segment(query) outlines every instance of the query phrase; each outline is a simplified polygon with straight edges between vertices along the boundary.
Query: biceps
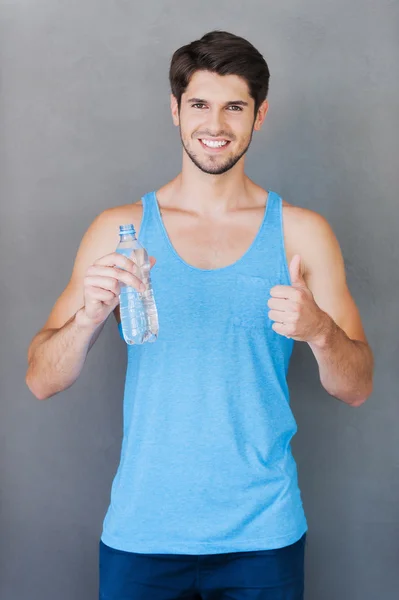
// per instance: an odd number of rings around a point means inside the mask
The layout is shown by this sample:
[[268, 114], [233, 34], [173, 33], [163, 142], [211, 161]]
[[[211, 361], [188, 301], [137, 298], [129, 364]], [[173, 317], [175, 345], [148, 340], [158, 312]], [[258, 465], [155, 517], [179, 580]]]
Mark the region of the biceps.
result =
[[314, 293], [315, 300], [322, 310], [324, 310], [347, 335], [351, 339], [367, 342], [360, 315], [357, 307], [351, 295], [349, 290], [345, 284], [340, 290], [331, 292], [328, 298], [324, 293], [320, 294]]

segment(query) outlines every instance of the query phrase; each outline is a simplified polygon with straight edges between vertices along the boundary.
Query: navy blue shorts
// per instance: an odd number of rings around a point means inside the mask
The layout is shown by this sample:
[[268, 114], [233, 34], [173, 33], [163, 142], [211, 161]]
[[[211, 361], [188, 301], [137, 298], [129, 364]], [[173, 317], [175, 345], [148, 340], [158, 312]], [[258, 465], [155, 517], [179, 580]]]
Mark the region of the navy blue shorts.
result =
[[100, 542], [100, 600], [304, 600], [304, 561], [306, 533], [297, 543], [277, 550], [254, 551], [204, 555], [144, 554], [126, 552], [113, 549]]

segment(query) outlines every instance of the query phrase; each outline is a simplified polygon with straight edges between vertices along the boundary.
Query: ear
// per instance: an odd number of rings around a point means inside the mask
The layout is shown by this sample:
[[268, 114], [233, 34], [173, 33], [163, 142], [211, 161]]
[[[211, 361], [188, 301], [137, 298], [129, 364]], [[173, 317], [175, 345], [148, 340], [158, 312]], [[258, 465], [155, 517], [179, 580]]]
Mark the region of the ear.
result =
[[265, 100], [259, 107], [254, 126], [255, 131], [259, 131], [261, 128], [265, 119], [266, 115], [268, 111], [269, 105], [267, 100]]
[[171, 110], [173, 122], [175, 126], [179, 126], [180, 122], [179, 113], [179, 109], [178, 102], [175, 96], [172, 93], [171, 98]]

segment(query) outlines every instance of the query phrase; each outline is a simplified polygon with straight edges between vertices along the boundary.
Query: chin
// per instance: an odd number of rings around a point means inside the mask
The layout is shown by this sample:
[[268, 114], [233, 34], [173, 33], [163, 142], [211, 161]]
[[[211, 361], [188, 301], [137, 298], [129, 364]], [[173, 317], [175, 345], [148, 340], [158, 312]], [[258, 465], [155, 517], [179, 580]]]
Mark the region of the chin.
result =
[[213, 163], [209, 164], [210, 163], [204, 163], [197, 161], [195, 161], [196, 166], [205, 173], [212, 175], [220, 175], [225, 173], [231, 169], [235, 165], [230, 162], [226, 162], [217, 164]]

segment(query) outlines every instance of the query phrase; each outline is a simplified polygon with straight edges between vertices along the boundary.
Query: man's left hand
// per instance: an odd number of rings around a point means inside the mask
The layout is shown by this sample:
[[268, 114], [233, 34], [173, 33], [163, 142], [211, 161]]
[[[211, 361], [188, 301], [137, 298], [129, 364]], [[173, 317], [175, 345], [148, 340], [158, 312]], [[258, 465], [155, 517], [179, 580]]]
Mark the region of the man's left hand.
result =
[[268, 302], [269, 311], [268, 316], [273, 322], [272, 329], [279, 334], [297, 341], [314, 342], [328, 329], [328, 315], [318, 307], [312, 294], [305, 281], [301, 269], [301, 259], [300, 255], [294, 255], [289, 268], [291, 280], [291, 286], [278, 285], [273, 287], [270, 292], [271, 297]]

